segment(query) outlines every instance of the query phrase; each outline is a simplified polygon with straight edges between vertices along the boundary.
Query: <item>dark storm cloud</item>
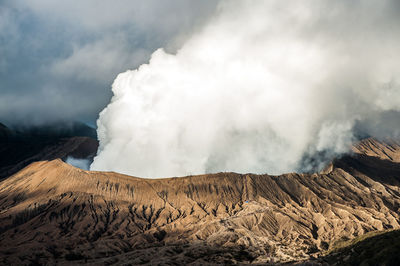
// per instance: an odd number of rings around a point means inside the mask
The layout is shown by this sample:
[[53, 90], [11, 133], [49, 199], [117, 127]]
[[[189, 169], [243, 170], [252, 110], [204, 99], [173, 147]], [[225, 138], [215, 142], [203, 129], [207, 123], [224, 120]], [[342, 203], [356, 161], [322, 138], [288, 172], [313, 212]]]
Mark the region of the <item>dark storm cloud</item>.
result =
[[150, 54], [159, 47], [165, 47], [172, 52], [176, 50], [191, 32], [202, 25], [214, 11], [218, 1], [182, 1], [178, 0], [160, 1], [64, 1], [37, 0], [39, 1], [3, 1], [0, 5], [0, 120], [9, 123], [39, 123], [62, 119], [72, 119], [93, 123], [99, 112], [109, 102], [111, 94], [110, 85], [119, 72], [136, 67], [149, 59]]

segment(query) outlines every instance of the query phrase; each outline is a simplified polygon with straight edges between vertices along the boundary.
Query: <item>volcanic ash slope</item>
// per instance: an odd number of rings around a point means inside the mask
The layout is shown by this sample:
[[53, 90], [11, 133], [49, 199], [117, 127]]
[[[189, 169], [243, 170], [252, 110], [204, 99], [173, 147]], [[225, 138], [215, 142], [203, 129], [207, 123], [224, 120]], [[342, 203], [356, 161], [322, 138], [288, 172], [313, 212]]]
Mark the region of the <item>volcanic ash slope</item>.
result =
[[278, 176], [230, 173], [223, 173], [163, 179], [143, 179], [110, 172], [96, 172], [80, 170], [59, 160], [36, 162], [0, 183], [0, 264], [43, 263], [111, 263], [154, 264], [170, 262], [184, 264], [281, 262], [307, 259], [324, 253], [337, 240], [350, 239], [373, 230], [399, 229], [400, 185], [400, 143], [392, 140], [383, 142], [372, 139], [366, 139], [353, 147], [354, 154], [333, 161], [329, 169], [320, 174], [287, 174]]

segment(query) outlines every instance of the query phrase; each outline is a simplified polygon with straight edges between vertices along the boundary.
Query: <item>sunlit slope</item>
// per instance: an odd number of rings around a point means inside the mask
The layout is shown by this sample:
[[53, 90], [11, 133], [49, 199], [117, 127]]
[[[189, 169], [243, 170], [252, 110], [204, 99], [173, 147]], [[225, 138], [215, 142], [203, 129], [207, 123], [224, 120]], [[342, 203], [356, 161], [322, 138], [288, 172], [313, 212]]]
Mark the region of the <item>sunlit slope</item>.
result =
[[282, 261], [307, 259], [312, 255], [318, 255], [336, 240], [355, 237], [374, 230], [399, 229], [400, 185], [400, 166], [394, 158], [400, 154], [399, 143], [390, 144], [390, 158], [373, 149], [380, 144], [375, 139], [367, 139], [368, 144], [356, 149], [356, 154], [335, 160], [325, 174], [287, 174], [278, 176], [226, 173], [163, 179], [143, 179], [110, 172], [97, 172], [85, 171], [66, 164], [59, 160], [36, 162], [0, 183], [0, 253], [1, 263], [41, 262], [50, 260], [54, 262], [85, 261], [96, 263], [103, 262], [111, 256], [116, 263], [129, 260], [133, 263], [154, 263], [171, 260], [181, 263], [206, 263], [212, 261], [220, 263]]

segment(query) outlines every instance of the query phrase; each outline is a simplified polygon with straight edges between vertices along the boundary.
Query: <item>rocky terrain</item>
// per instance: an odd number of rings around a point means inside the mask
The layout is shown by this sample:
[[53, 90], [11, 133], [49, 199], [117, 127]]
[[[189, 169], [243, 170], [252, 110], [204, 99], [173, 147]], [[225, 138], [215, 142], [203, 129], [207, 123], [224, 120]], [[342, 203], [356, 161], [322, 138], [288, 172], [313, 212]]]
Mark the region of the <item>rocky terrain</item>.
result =
[[56, 124], [25, 128], [11, 129], [0, 123], [0, 180], [9, 176], [17, 172], [32, 162], [44, 160], [51, 160], [59, 158], [66, 160], [69, 155], [75, 158], [92, 158], [96, 153], [98, 145], [96, 138], [95, 130], [83, 124], [78, 123]]
[[59, 160], [35, 162], [0, 183], [0, 264], [20, 265], [29, 264], [74, 264], [85, 263], [95, 265], [103, 264], [128, 265], [146, 264], [159, 265], [189, 264], [193, 265], [216, 264], [256, 264], [313, 261], [321, 263], [333, 261], [327, 255], [338, 243], [360, 237], [368, 232], [400, 229], [400, 143], [393, 140], [381, 141], [371, 138], [362, 141], [353, 147], [354, 154], [334, 160], [322, 173], [302, 174], [291, 173], [278, 176], [247, 174], [225, 173], [162, 179], [144, 179], [111, 172], [95, 172], [78, 169]]
[[344, 240], [336, 242], [333, 246], [328, 255], [320, 259], [318, 261], [332, 265], [400, 265], [400, 258], [399, 254], [400, 246], [400, 230], [390, 230], [388, 231], [373, 231], [350, 240]]

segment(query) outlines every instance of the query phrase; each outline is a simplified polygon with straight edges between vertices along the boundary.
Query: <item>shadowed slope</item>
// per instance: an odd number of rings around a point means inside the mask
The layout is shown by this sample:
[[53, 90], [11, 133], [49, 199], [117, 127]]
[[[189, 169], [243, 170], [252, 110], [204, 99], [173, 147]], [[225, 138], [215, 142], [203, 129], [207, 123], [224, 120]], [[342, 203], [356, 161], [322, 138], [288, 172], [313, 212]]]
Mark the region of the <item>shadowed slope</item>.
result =
[[[328, 249], [330, 244], [337, 240], [359, 236], [369, 231], [399, 228], [400, 189], [399, 184], [400, 168], [397, 162], [361, 154], [356, 154], [333, 162], [331, 169], [323, 174], [287, 174], [278, 176], [226, 173], [164, 179], [143, 179], [110, 172], [93, 172], [77, 169], [58, 160], [34, 163], [0, 183], [0, 245], [1, 263], [42, 262], [49, 260], [53, 262], [66, 262], [70, 260], [93, 263], [120, 263], [129, 261], [133, 264], [143, 263], [174, 262], [182, 264], [215, 262], [219, 263], [285, 261], [307, 259]], [[397, 146], [393, 152], [396, 156], [400, 151]]]
[[392, 266], [400, 265], [400, 230], [393, 230], [395, 231], [381, 232], [372, 232], [348, 241], [339, 241], [331, 252], [326, 256], [320, 259], [321, 262], [329, 263], [329, 265], [394, 265]]
[[98, 143], [96, 140], [88, 137], [72, 137], [70, 138], [64, 138], [48, 141], [39, 141], [35, 140], [23, 141], [18, 140], [16, 141], [12, 141], [0, 142], [0, 180], [9, 176], [17, 172], [32, 162], [44, 160], [53, 160], [57, 158], [65, 159], [69, 156], [72, 156], [76, 158], [84, 158], [93, 157], [97, 151]]
[[73, 122], [68, 123], [59, 123], [42, 126], [31, 127], [15, 129], [10, 129], [0, 123], [0, 180], [12, 175], [31, 163], [36, 161], [49, 160], [53, 160], [58, 158], [65, 159], [69, 156], [76, 158], [87, 159], [92, 159], [96, 153], [98, 145], [94, 129], [87, 126], [81, 123]]

